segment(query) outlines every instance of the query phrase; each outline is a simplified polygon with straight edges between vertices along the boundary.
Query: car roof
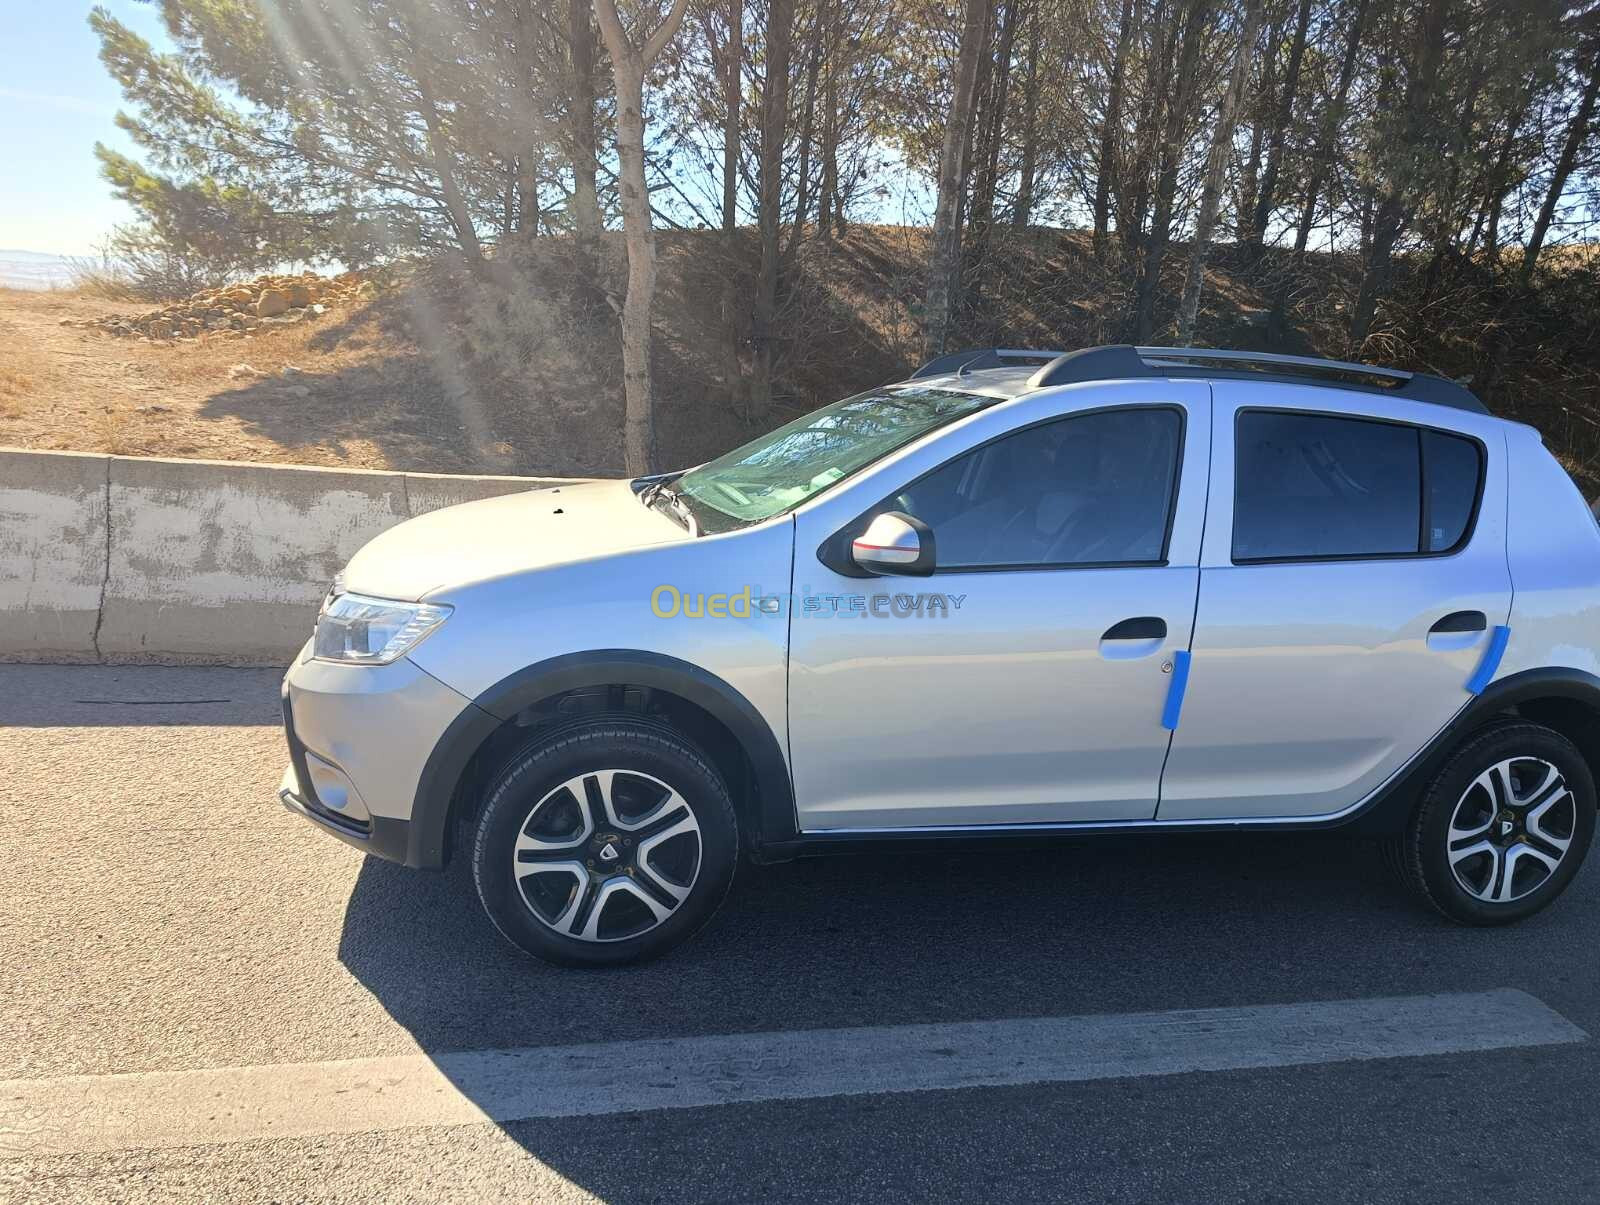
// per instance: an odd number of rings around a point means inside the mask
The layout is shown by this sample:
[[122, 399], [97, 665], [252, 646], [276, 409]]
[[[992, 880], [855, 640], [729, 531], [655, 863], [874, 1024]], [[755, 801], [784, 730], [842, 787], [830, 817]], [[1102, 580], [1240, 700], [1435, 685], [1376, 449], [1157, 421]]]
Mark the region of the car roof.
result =
[[1165, 378], [1272, 381], [1402, 398], [1485, 415], [1489, 409], [1462, 384], [1438, 376], [1385, 367], [1307, 357], [1226, 349], [1110, 345], [1069, 352], [1032, 349], [984, 348], [948, 353], [927, 362], [908, 379], [919, 383], [1008, 398], [1039, 388], [1106, 380]]

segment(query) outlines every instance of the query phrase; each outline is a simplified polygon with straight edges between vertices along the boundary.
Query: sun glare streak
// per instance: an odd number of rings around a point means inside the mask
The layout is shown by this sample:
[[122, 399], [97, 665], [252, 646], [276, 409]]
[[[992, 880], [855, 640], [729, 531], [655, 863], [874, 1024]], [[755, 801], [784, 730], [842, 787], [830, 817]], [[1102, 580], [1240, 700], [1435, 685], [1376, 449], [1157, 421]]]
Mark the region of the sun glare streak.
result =
[[501, 469], [508, 467], [508, 458], [494, 450], [493, 429], [467, 367], [457, 348], [457, 342], [445, 318], [422, 283], [418, 282], [404, 291], [403, 296], [413, 321], [413, 328], [427, 356], [431, 371], [440, 381], [445, 398], [454, 405], [463, 425], [474, 462], [490, 468]]

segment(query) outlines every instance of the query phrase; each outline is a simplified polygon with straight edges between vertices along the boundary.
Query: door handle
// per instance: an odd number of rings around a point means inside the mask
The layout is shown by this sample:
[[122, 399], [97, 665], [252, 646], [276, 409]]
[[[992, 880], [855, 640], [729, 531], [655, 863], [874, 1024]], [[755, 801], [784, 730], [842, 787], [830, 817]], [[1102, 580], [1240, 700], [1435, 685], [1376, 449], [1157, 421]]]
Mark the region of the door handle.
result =
[[1475, 633], [1487, 630], [1486, 614], [1480, 611], [1458, 611], [1447, 615], [1437, 621], [1429, 630], [1431, 635]]
[[1136, 640], [1161, 640], [1167, 636], [1167, 623], [1160, 617], [1146, 616], [1126, 619], [1106, 630], [1101, 637], [1101, 641]]

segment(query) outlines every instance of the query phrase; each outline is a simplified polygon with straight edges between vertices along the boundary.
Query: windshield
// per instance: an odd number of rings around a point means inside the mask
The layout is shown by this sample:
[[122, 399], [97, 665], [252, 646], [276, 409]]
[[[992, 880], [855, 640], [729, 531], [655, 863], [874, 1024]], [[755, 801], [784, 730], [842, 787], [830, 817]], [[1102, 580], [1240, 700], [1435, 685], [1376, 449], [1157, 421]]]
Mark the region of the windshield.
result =
[[812, 412], [682, 476], [673, 484], [673, 490], [693, 503], [707, 530], [722, 530], [757, 522], [787, 511], [924, 434], [998, 402], [1000, 398], [913, 385], [899, 385], [868, 391]]

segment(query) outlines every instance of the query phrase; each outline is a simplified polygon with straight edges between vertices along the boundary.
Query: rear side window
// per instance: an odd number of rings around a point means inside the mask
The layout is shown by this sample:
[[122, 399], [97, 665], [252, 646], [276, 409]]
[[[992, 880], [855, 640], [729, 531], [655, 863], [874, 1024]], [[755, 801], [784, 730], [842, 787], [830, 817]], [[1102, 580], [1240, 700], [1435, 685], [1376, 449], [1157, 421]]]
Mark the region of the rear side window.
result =
[[1416, 555], [1450, 551], [1465, 540], [1475, 511], [1482, 473], [1482, 455], [1477, 443], [1455, 436], [1401, 424], [1295, 412], [1243, 411], [1236, 425], [1236, 475], [1233, 556], [1234, 561], [1303, 560]]
[[1463, 542], [1476, 510], [1483, 470], [1481, 449], [1474, 441], [1426, 429], [1422, 434], [1425, 479], [1427, 483], [1426, 510], [1428, 552], [1447, 552]]

